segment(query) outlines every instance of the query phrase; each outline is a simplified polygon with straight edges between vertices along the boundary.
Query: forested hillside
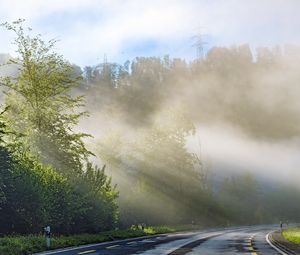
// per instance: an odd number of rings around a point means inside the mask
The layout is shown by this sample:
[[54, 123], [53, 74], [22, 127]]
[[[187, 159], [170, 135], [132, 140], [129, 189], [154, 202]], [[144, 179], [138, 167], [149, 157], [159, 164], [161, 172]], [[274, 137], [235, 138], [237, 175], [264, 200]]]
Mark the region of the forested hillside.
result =
[[[209, 50], [205, 57], [191, 62], [166, 56], [162, 59], [154, 57], [147, 58], [139, 57], [122, 65], [115, 63], [104, 62], [99, 65], [86, 67], [79, 73], [84, 77], [79, 92], [86, 94], [88, 109], [91, 113], [91, 121], [81, 123], [82, 127], [92, 131], [97, 141], [89, 141], [99, 161], [107, 164], [107, 169], [120, 190], [121, 219], [126, 222], [133, 222], [137, 219], [150, 223], [205, 222], [205, 224], [228, 223], [246, 224], [250, 223], [278, 221], [285, 218], [298, 219], [297, 213], [300, 209], [294, 202], [300, 195], [298, 188], [288, 183], [284, 184], [261, 181], [259, 176], [253, 176], [246, 170], [250, 167], [245, 164], [236, 176], [228, 176], [219, 184], [215, 180], [223, 177], [211, 176], [211, 170], [201, 157], [201, 134], [196, 127], [203, 125], [225, 127], [232, 126], [246, 137], [262, 145], [267, 143], [274, 144], [297, 140], [299, 136], [300, 111], [298, 98], [300, 77], [297, 71], [300, 58], [300, 47], [289, 45], [284, 47], [258, 48], [254, 53], [247, 44], [229, 48], [215, 47]], [[191, 150], [186, 140], [199, 140], [198, 149]], [[239, 150], [228, 146], [228, 150]], [[288, 213], [285, 208], [290, 208]]]
[[300, 207], [294, 202], [300, 198], [300, 189], [287, 185], [264, 184], [255, 176], [245, 173], [227, 177], [217, 186], [200, 153], [190, 150], [187, 139], [202, 137], [197, 128], [200, 124], [227, 124], [237, 127], [247, 136], [260, 141], [276, 142], [299, 137], [300, 131], [299, 102], [298, 97], [300, 76], [296, 69], [300, 59], [299, 47], [289, 46], [271, 49], [261, 48], [256, 50], [256, 54], [246, 45], [229, 48], [212, 47], [205, 57], [190, 62], [180, 59], [148, 57], [139, 57], [122, 65], [105, 61], [95, 66], [80, 67], [71, 64], [55, 51], [56, 42], [52, 40], [48, 42], [24, 28], [22, 21], [2, 25], [15, 34], [16, 57], [2, 56], [4, 64], [0, 69], [3, 98], [0, 128], [0, 234], [39, 233], [45, 225], [51, 225], [54, 232], [63, 234], [82, 233], [92, 233], [142, 223], [157, 225], [196, 224], [208, 226], [273, 222], [280, 219], [299, 220]]

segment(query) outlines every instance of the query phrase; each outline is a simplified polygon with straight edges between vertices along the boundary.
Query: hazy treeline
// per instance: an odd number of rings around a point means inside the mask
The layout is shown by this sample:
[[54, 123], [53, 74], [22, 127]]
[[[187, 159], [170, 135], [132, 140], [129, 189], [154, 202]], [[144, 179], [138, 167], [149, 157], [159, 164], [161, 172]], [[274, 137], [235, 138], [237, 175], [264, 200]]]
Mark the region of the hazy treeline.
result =
[[[65, 233], [93, 232], [140, 223], [155, 224], [185, 224], [195, 223], [205, 225], [248, 224], [272, 222], [285, 219], [298, 220], [300, 208], [295, 202], [300, 196], [299, 189], [287, 185], [277, 186], [257, 180], [255, 176], [244, 174], [229, 177], [216, 184], [202, 158], [200, 149], [191, 151], [187, 143], [188, 139], [198, 140], [197, 126], [202, 123], [215, 125], [226, 123], [238, 127], [248, 136], [261, 141], [279, 141], [299, 137], [299, 126], [298, 83], [300, 79], [297, 68], [300, 58], [300, 49], [290, 46], [272, 49], [258, 48], [255, 57], [247, 45], [229, 48], [212, 48], [204, 58], [189, 63], [181, 59], [161, 58], [138, 58], [123, 65], [105, 62], [98, 65], [82, 68], [70, 64], [52, 50], [56, 41], [44, 42], [39, 35], [31, 37], [18, 23], [5, 24], [6, 28], [16, 33], [17, 58], [11, 59], [7, 55], [3, 61], [10, 65], [0, 66], [1, 82], [4, 92], [0, 128], [1, 141], [0, 152], [0, 233], [29, 233], [38, 232], [46, 225], [52, 225], [54, 232]], [[85, 130], [93, 134], [93, 139]]]
[[300, 49], [296, 46], [275, 47], [271, 49], [267, 48], [256, 48], [256, 54], [252, 53], [248, 44], [229, 48], [216, 47], [209, 50], [205, 58], [188, 63], [181, 59], [172, 59], [167, 56], [162, 59], [153, 57], [145, 58], [137, 58], [131, 62], [127, 62], [123, 65], [112, 63], [103, 63], [93, 67], [85, 67], [83, 71], [78, 70], [85, 76], [84, 88], [87, 89], [88, 103], [92, 106], [97, 106], [98, 109], [121, 113], [117, 116], [122, 118], [127, 122], [138, 125], [145, 124], [158, 112], [166, 107], [172, 107], [178, 103], [182, 103], [195, 124], [203, 122], [228, 122], [241, 128], [248, 134], [263, 139], [284, 139], [299, 136], [299, 101], [297, 96], [299, 92], [298, 83], [300, 79], [298, 68], [300, 57]]
[[[92, 145], [100, 162], [105, 163], [120, 191], [121, 222], [129, 224], [139, 221], [151, 223], [183, 223], [198, 222], [207, 224], [230, 223], [246, 224], [250, 223], [265, 222], [287, 218], [298, 220], [299, 209], [295, 204], [295, 200], [300, 194], [296, 188], [287, 186], [279, 187], [259, 181], [251, 175], [234, 176], [217, 185], [211, 179], [201, 159], [201, 153], [192, 153], [188, 148], [186, 142], [192, 136], [201, 138], [201, 133], [195, 135], [197, 125], [205, 124], [220, 125], [227, 124], [237, 127], [254, 140], [273, 142], [299, 137], [299, 121], [298, 84], [300, 77], [297, 69], [300, 59], [300, 49], [295, 46], [276, 47], [272, 49], [259, 47], [254, 55], [247, 45], [228, 48], [213, 47], [204, 58], [188, 63], [181, 59], [172, 59], [167, 56], [161, 59], [153, 57], [136, 59], [123, 65], [105, 62], [95, 66], [73, 69], [84, 77], [79, 91], [87, 96], [87, 107], [91, 114], [91, 119], [81, 123], [82, 128], [97, 126], [90, 129], [99, 140]], [[286, 208], [293, 208], [289, 212], [279, 209], [283, 203]]]

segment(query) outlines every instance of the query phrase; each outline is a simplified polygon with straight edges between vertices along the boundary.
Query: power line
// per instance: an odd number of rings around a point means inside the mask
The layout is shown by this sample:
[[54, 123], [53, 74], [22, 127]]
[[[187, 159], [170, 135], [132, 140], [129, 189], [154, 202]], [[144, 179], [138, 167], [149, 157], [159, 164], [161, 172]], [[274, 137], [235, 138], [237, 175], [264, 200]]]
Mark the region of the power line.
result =
[[204, 47], [207, 43], [208, 44], [204, 39], [205, 35], [201, 33], [196, 34], [198, 35], [192, 37], [192, 38], [195, 42], [195, 43], [191, 45], [196, 48], [196, 58], [199, 59], [203, 59], [204, 55]]

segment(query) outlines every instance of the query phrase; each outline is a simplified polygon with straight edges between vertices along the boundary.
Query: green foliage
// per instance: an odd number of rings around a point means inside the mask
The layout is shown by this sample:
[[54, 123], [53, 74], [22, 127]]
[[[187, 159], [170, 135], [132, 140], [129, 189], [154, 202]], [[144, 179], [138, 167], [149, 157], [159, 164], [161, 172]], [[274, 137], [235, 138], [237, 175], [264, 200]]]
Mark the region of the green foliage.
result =
[[0, 176], [2, 187], [2, 199], [0, 205], [0, 234], [19, 233], [40, 233], [45, 225], [50, 225], [54, 233], [68, 233], [97, 232], [113, 228], [118, 218], [116, 201], [117, 193], [106, 176], [103, 169], [99, 169], [90, 165], [88, 167], [89, 170], [77, 181], [78, 187], [64, 178], [50, 167], [45, 167], [34, 158], [28, 154], [20, 154], [17, 152], [11, 152], [3, 147], [0, 147], [0, 157], [2, 161]]
[[298, 227], [296, 228], [290, 228], [283, 231], [282, 234], [285, 239], [291, 242], [299, 245], [300, 243], [300, 228]]
[[218, 201], [223, 208], [223, 209], [227, 214], [228, 220], [233, 224], [246, 224], [263, 223], [265, 219], [265, 209], [263, 205], [262, 196], [260, 189], [259, 183], [255, 180], [253, 176], [248, 173], [239, 175], [226, 178], [223, 182], [217, 196]]
[[[70, 234], [86, 232], [95, 233], [113, 228], [119, 217], [115, 182], [121, 192], [118, 202], [121, 208], [122, 225], [128, 226], [144, 222], [150, 224], [205, 222], [205, 224], [246, 224], [283, 219], [300, 219], [296, 214], [300, 209], [295, 201], [299, 200], [299, 190], [288, 187], [278, 187], [269, 192], [261, 193], [264, 187], [248, 174], [225, 179], [219, 188], [212, 188], [200, 158], [189, 150], [187, 140], [195, 134], [194, 123], [229, 123], [240, 127], [255, 138], [278, 139], [299, 135], [299, 112], [281, 104], [286, 101], [285, 94], [295, 103], [291, 108], [296, 110], [299, 98], [289, 96], [298, 94], [298, 80], [286, 71], [292, 68], [289, 60], [299, 55], [290, 53], [280, 54], [274, 50], [258, 49], [255, 62], [247, 45], [230, 48], [212, 48], [203, 59], [188, 63], [181, 59], [159, 58], [138, 58], [123, 65], [108, 62], [84, 69], [84, 81], [79, 77], [82, 73], [80, 68], [70, 64], [54, 51], [56, 40], [43, 41], [40, 35], [34, 36], [23, 27], [23, 20], [1, 25], [14, 33], [17, 57], [8, 63], [19, 68], [15, 75], [0, 78], [0, 83], [5, 86], [5, 112], [0, 115], [0, 229], [3, 233], [37, 233], [46, 225], [51, 225], [55, 232]], [[87, 115], [82, 90], [88, 96], [87, 108], [97, 115], [99, 127], [120, 127], [101, 139], [96, 146], [97, 154], [107, 166], [107, 170], [116, 180], [112, 180], [106, 176], [105, 167], [100, 168], [90, 163], [89, 158], [92, 154], [85, 146], [84, 139], [89, 135], [74, 131], [81, 118]], [[273, 74], [280, 71], [286, 73], [283, 84], [297, 84], [286, 93], [286, 89]], [[261, 99], [274, 83], [276, 91], [267, 103]]]
[[5, 183], [7, 178], [8, 178], [8, 170], [10, 167], [10, 156], [7, 150], [3, 146], [5, 142], [4, 141], [4, 136], [11, 132], [8, 129], [6, 124], [3, 119], [3, 115], [4, 111], [0, 113], [0, 212], [7, 200], [6, 193], [5, 195], [5, 190], [7, 187]]
[[[46, 168], [28, 155], [18, 156], [10, 152], [11, 158], [10, 167], [2, 170], [7, 171], [4, 183], [5, 187], [6, 202], [0, 211], [1, 218], [0, 223], [2, 233], [26, 233], [39, 232], [48, 222], [53, 224], [54, 229], [59, 229], [60, 226], [69, 226], [71, 222], [67, 220], [68, 206], [67, 206], [71, 199], [68, 195], [70, 188], [62, 177], [50, 168]], [[65, 230], [61, 229], [62, 233]], [[63, 224], [64, 220], [66, 225]]]
[[300, 198], [300, 192], [299, 188], [288, 184], [279, 184], [274, 187], [270, 188], [268, 192], [264, 196], [263, 203], [265, 204], [265, 208], [268, 213], [270, 217], [276, 220], [276, 222], [282, 221], [299, 222], [300, 218], [299, 212], [300, 210], [300, 206], [297, 202]]
[[[83, 245], [92, 243], [96, 243], [118, 239], [131, 238], [149, 235], [159, 234], [166, 233], [174, 232], [176, 230], [174, 228], [166, 227], [146, 227], [144, 230], [140, 229], [135, 229], [121, 230], [109, 231], [97, 234], [85, 234], [79, 235], [52, 237], [52, 244], [51, 248], [54, 249], [73, 246]], [[28, 235], [30, 236], [8, 237], [0, 238], [0, 254], [13, 255], [28, 255], [34, 252], [38, 252], [46, 250], [45, 244], [45, 240], [44, 236]]]
[[88, 163], [86, 168], [86, 172], [81, 175], [81, 178], [78, 178], [75, 183], [75, 190], [80, 196], [80, 202], [81, 208], [79, 207], [75, 212], [75, 217], [77, 224], [74, 232], [81, 232], [79, 233], [89, 232], [96, 233], [100, 231], [112, 229], [118, 221], [118, 207], [115, 200], [118, 196], [118, 193], [115, 188], [111, 184], [111, 180], [105, 174], [105, 166], [101, 169]]
[[[118, 184], [120, 191], [120, 203], [122, 223], [126, 225], [135, 224], [140, 222], [144, 222], [148, 224], [172, 224], [198, 222], [206, 220], [214, 209], [216, 214], [216, 207], [211, 201], [211, 193], [208, 188], [205, 169], [203, 168], [201, 160], [194, 154], [188, 151], [186, 147], [186, 138], [194, 134], [195, 129], [192, 123], [182, 110], [163, 111], [154, 121], [153, 126], [146, 129], [142, 129], [134, 135], [129, 135], [130, 139], [126, 139], [125, 135], [122, 137], [115, 133], [99, 141], [97, 148], [97, 154], [109, 167], [112, 174], [121, 180], [125, 179], [124, 183], [120, 182]], [[131, 185], [131, 189], [127, 188]]]
[[5, 22], [3, 26], [17, 35], [14, 43], [17, 47], [16, 53], [19, 54], [17, 58], [9, 62], [18, 66], [19, 72], [16, 77], [2, 77], [1, 82], [7, 89], [5, 101], [9, 108], [5, 115], [8, 125], [13, 131], [23, 134], [23, 144], [27, 147], [45, 164], [49, 164], [64, 174], [69, 174], [71, 175], [80, 173], [82, 166], [82, 160], [86, 160], [91, 153], [86, 148], [82, 140], [87, 134], [79, 133], [75, 133], [73, 129], [80, 117], [86, 115], [86, 112], [77, 110], [84, 105], [83, 96], [72, 97], [70, 94], [71, 89], [78, 85], [79, 77], [73, 77], [74, 71], [72, 65], [65, 61], [63, 57], [54, 52], [55, 41], [51, 40], [48, 42], [43, 41], [40, 35], [35, 36], [31, 36], [25, 32], [22, 24], [22, 20], [10, 24]]
[[44, 42], [40, 35], [32, 36], [23, 29], [22, 19], [12, 23], [5, 23], [1, 25], [16, 34], [15, 44], [17, 49], [18, 58], [10, 60], [10, 64], [18, 65], [19, 70], [16, 76], [1, 77], [1, 84], [6, 87], [6, 94], [5, 103], [8, 107], [5, 112], [1, 114], [0, 129], [0, 234], [35, 233], [41, 232], [44, 226], [50, 225], [54, 233], [68, 233], [97, 232], [112, 229], [118, 220], [118, 208], [115, 201], [118, 194], [104, 172], [105, 166], [101, 169], [89, 163], [88, 158], [92, 153], [86, 149], [83, 139], [89, 135], [74, 132], [73, 128], [77, 125], [80, 117], [87, 113], [78, 109], [84, 105], [82, 96], [73, 97], [69, 94], [73, 87], [78, 85], [78, 77], [74, 77], [73, 67], [54, 51], [55, 41]]

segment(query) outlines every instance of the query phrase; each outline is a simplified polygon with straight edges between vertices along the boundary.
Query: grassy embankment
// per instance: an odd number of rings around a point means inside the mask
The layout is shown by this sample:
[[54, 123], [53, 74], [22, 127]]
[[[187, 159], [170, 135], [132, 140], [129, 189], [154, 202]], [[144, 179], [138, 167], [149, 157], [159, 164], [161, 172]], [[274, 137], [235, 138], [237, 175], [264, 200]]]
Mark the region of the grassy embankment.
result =
[[283, 235], [285, 239], [295, 244], [299, 244], [300, 246], [300, 227], [295, 227], [297, 228], [290, 228], [283, 231]]
[[[60, 248], [96, 243], [121, 239], [152, 235], [158, 234], [169, 233], [177, 231], [181, 231], [195, 229], [198, 227], [194, 226], [189, 226], [171, 227], [162, 226], [158, 227], [147, 227], [143, 229], [133, 228], [126, 230], [119, 230], [104, 232], [97, 234], [84, 234], [78, 235], [53, 237], [51, 244], [51, 249], [55, 249]], [[26, 236], [9, 236], [0, 238], [0, 255], [25, 255], [46, 250], [45, 245], [45, 240], [44, 236], [40, 235], [30, 235]]]

